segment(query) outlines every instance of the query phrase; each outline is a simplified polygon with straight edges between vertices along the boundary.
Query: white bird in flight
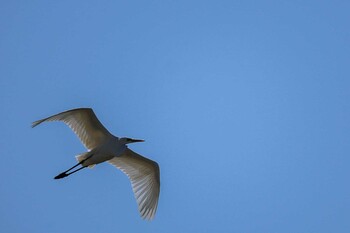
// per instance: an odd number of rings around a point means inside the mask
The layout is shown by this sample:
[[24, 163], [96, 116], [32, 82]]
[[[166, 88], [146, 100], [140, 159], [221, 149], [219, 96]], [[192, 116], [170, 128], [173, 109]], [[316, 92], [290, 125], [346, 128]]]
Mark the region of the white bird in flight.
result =
[[[32, 128], [46, 121], [62, 121], [72, 129], [86, 147], [88, 151], [75, 157], [79, 163], [56, 176], [55, 179], [60, 179], [70, 175], [86, 167], [92, 167], [97, 164], [107, 161], [122, 171], [129, 177], [138, 206], [140, 214], [143, 219], [152, 220], [155, 215], [157, 207], [160, 189], [160, 174], [159, 167], [157, 163], [138, 154], [129, 149], [126, 144], [137, 142], [143, 142], [143, 140], [128, 138], [124, 137], [120, 138], [113, 135], [103, 126], [94, 113], [92, 109], [88, 108], [80, 108], [62, 112], [44, 119], [39, 120], [32, 123]], [[71, 170], [80, 165], [83, 166], [73, 171]]]

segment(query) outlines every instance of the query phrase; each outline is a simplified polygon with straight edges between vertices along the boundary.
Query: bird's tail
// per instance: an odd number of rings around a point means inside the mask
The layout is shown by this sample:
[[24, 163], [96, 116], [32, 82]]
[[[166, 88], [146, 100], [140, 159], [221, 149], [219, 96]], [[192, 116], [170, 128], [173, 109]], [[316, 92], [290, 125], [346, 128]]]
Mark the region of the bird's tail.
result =
[[[76, 158], [79, 163], [86, 159], [90, 156], [89, 152], [85, 152], [85, 153], [77, 155]], [[90, 168], [92, 168], [96, 165], [94, 164], [92, 165], [87, 166]]]

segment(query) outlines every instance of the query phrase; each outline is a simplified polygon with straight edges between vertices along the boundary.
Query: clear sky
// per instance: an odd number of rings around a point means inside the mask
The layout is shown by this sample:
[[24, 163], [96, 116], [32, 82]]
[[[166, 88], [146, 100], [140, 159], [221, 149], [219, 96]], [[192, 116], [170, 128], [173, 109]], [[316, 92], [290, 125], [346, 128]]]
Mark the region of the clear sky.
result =
[[[105, 232], [171, 232], [304, 233], [349, 232], [350, 226], [350, 28], [350, 1], [205, 1], [162, 0], [154, 1], [121, 1], [117, 0], [95, 1], [47, 0], [19, 1], [1, 0], [0, 5], [0, 123], [1, 160], [0, 165], [0, 230], [7, 233], [34, 232], [81, 232], [88, 233]], [[158, 211], [154, 220], [150, 222], [142, 220], [139, 216], [129, 181], [125, 175], [107, 163], [80, 172], [62, 180], [53, 180], [54, 176], [76, 163], [74, 156], [86, 150], [77, 138], [63, 123], [47, 123], [33, 129], [29, 127], [32, 121], [66, 110], [79, 107], [91, 107], [106, 127], [116, 135], [145, 139], [146, 142], [129, 146], [135, 151], [158, 162], [161, 169], [161, 192]]]

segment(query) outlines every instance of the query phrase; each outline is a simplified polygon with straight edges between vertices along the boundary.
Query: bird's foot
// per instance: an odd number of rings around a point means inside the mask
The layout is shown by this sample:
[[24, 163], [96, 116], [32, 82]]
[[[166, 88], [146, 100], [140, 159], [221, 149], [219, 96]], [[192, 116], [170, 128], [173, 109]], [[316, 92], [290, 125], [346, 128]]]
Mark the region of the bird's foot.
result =
[[69, 174], [66, 173], [64, 172], [60, 174], [53, 178], [56, 179], [60, 179], [65, 177], [69, 175]]

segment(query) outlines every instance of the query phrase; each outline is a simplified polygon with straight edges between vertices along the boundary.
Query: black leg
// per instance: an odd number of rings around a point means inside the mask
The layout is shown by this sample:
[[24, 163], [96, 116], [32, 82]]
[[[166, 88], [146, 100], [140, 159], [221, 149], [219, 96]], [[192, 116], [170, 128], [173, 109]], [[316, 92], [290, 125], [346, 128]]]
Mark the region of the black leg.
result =
[[60, 179], [68, 176], [84, 168], [87, 168], [85, 166], [83, 167], [81, 167], [78, 169], [69, 173], [64, 172], [60, 174], [53, 178], [56, 179]]
[[84, 166], [72, 172], [68, 173], [70, 171], [76, 167], [82, 164], [87, 160], [91, 158], [93, 155], [92, 153], [91, 155], [78, 163], [72, 167], [56, 176], [56, 177], [53, 178], [56, 179], [60, 179], [68, 176], [86, 167], [87, 166]]

